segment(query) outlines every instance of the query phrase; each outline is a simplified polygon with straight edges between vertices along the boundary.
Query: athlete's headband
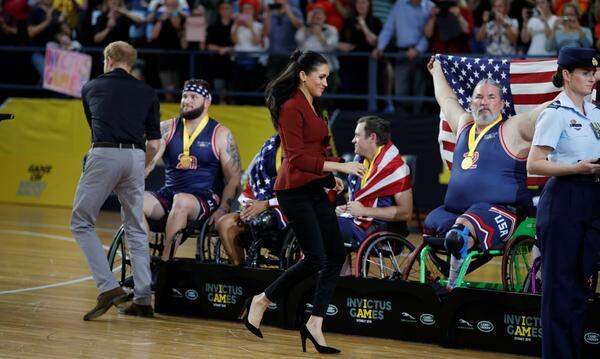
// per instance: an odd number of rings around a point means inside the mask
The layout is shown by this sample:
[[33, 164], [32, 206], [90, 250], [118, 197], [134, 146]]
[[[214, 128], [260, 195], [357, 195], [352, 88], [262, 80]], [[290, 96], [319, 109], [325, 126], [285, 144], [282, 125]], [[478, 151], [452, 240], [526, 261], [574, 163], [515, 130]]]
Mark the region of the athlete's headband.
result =
[[184, 87], [183, 92], [189, 91], [197, 93], [206, 98], [210, 100], [211, 98], [210, 92], [204, 87], [200, 85], [192, 84], [188, 84]]

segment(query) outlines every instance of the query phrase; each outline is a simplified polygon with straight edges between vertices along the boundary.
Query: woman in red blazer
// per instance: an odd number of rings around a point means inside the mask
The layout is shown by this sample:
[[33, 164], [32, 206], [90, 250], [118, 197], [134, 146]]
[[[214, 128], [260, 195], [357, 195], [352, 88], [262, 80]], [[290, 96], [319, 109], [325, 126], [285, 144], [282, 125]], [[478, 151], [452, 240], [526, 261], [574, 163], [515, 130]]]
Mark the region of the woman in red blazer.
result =
[[245, 320], [246, 327], [253, 333], [262, 338], [259, 326], [264, 312], [269, 304], [276, 301], [293, 286], [318, 272], [317, 282], [313, 302], [312, 315], [300, 331], [304, 352], [306, 339], [310, 339], [319, 353], [340, 353], [338, 349], [327, 347], [322, 331], [322, 322], [333, 293], [346, 254], [335, 214], [335, 204], [329, 201], [324, 188], [334, 188], [339, 192], [344, 189], [342, 181], [331, 174], [335, 171], [361, 176], [365, 173], [363, 165], [356, 162], [341, 163], [339, 158], [326, 157], [329, 141], [329, 134], [327, 125], [321, 114], [317, 99], [326, 88], [329, 66], [326, 59], [318, 53], [295, 51], [284, 71], [267, 85], [266, 96], [273, 123], [281, 136], [284, 158], [275, 183], [275, 189], [279, 204], [288, 218], [305, 257], [285, 272], [262, 293], [246, 300], [247, 316]]

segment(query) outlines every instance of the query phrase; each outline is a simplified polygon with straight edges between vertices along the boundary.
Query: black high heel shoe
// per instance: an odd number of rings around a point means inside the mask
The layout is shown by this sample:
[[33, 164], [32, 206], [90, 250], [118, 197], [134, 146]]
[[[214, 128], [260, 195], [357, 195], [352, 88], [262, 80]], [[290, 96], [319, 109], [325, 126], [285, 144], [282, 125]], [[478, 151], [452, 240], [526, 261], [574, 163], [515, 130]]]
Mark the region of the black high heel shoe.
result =
[[314, 345], [316, 350], [321, 354], [337, 354], [342, 352], [338, 349], [332, 347], [324, 346], [317, 343], [315, 339], [309, 331], [305, 324], [300, 328], [300, 332], [303, 352], [306, 352], [306, 339], [309, 339]]
[[248, 317], [253, 297], [250, 297], [246, 299], [244, 309], [240, 316], [240, 319], [243, 319], [246, 327], [251, 333], [260, 338], [264, 338], [263, 337], [261, 330], [253, 325], [248, 321]]

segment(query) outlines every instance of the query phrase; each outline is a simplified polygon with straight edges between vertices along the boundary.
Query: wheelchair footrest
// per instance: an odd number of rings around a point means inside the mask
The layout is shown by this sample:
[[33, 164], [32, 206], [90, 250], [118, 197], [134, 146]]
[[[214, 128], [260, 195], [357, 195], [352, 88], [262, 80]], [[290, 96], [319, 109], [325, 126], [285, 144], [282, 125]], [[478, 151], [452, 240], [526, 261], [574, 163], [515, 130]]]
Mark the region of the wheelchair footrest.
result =
[[431, 247], [437, 249], [445, 249], [444, 243], [445, 239], [446, 238], [442, 237], [426, 236], [428, 237], [424, 237], [424, 242]]

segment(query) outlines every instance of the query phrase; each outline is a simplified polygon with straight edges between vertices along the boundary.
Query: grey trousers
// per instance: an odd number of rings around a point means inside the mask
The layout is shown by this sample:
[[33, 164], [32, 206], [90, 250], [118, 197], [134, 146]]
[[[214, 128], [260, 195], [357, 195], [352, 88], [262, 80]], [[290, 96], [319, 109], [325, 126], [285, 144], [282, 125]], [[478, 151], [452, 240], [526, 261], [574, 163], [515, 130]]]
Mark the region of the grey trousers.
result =
[[149, 263], [149, 249], [148, 238], [144, 227], [143, 210], [144, 178], [145, 153], [139, 149], [99, 148], [93, 148], [88, 151], [87, 157], [75, 196], [71, 221], [71, 231], [84, 253], [98, 289], [101, 293], [115, 288], [119, 285], [109, 267], [106, 255], [99, 239], [95, 231], [95, 224], [101, 207], [112, 191], [116, 192], [122, 207], [121, 216], [124, 227], [127, 242], [130, 250], [134, 281], [134, 302], [141, 305], [151, 305], [151, 277]]

